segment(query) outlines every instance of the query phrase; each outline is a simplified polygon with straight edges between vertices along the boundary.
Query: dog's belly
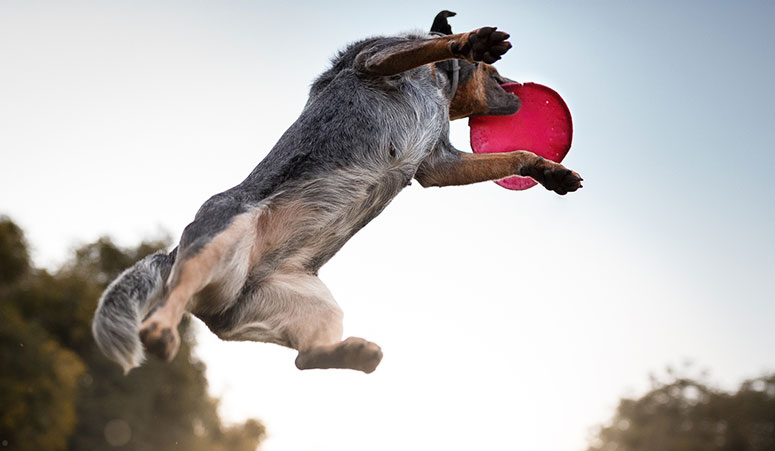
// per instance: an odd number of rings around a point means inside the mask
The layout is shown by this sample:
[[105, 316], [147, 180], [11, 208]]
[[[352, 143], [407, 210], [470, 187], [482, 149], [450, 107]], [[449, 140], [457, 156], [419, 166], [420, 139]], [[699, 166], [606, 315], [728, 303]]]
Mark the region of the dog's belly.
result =
[[345, 169], [306, 183], [282, 193], [270, 201], [267, 210], [258, 220], [257, 227], [256, 258], [253, 273], [260, 279], [274, 271], [302, 271], [314, 274], [326, 262], [358, 231], [376, 217], [409, 182], [417, 167], [411, 164], [400, 164], [387, 167], [382, 170], [369, 172], [358, 169]]
[[[324, 177], [302, 183], [279, 193], [260, 206], [234, 218], [232, 224], [245, 224], [245, 239], [233, 251], [231, 262], [244, 262], [248, 266], [243, 268], [242, 263], [221, 272], [222, 277], [216, 279], [196, 295], [192, 303], [192, 312], [201, 318], [217, 316], [252, 298], [254, 293], [275, 274], [314, 274], [359, 230], [379, 214], [410, 180], [416, 167], [404, 164], [389, 167], [382, 171], [366, 175], [360, 170], [341, 170]], [[272, 305], [267, 305], [268, 310], [273, 310]]]
[[349, 149], [342, 158], [348, 163], [346, 167], [320, 173], [305, 180], [283, 188], [267, 202], [266, 210], [259, 219], [257, 226], [256, 258], [252, 273], [258, 281], [277, 270], [300, 271], [314, 274], [356, 233], [384, 210], [396, 195], [409, 184], [421, 162], [430, 154], [443, 130], [447, 115], [444, 104], [437, 102], [423, 102], [413, 99], [405, 99], [393, 106], [397, 110], [404, 109], [391, 124], [384, 125], [374, 147], [366, 146]]

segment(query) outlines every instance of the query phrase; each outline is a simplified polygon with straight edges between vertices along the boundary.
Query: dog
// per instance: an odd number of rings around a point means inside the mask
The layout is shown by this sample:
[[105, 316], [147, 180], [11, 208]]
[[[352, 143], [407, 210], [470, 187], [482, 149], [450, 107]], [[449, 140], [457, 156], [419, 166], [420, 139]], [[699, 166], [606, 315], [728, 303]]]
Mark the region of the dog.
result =
[[435, 18], [430, 34], [417, 32], [397, 36], [368, 38], [349, 45], [332, 60], [331, 67], [313, 82], [304, 111], [242, 183], [207, 200], [184, 230], [178, 245], [170, 254], [159, 252], [142, 259], [111, 283], [100, 298], [93, 322], [93, 334], [101, 351], [128, 371], [142, 363], [145, 350], [169, 362], [176, 354], [180, 341], [177, 328], [187, 308], [221, 339], [276, 343], [299, 351], [294, 363], [299, 369], [340, 368], [372, 373], [383, 358], [380, 346], [356, 336], [342, 340], [342, 311], [316, 273], [354, 234], [376, 217], [413, 178], [423, 187], [471, 184], [515, 175], [528, 176], [560, 195], [580, 189], [582, 178], [575, 172], [523, 150], [496, 154], [470, 154], [456, 150], [449, 141], [449, 120], [481, 115], [508, 115], [519, 111], [520, 99], [500, 87], [508, 81], [491, 65], [511, 48], [507, 34], [490, 26], [454, 35], [447, 19], [456, 13], [443, 11]]

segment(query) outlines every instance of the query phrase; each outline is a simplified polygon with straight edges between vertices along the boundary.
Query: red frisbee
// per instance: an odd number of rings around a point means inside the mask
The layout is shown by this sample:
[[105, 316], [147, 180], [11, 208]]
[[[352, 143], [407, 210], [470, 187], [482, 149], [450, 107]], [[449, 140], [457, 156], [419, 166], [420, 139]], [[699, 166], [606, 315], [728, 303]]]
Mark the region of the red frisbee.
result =
[[[527, 150], [552, 161], [561, 162], [571, 147], [572, 135], [572, 121], [569, 109], [559, 94], [550, 88], [536, 83], [509, 83], [502, 86], [505, 90], [516, 94], [522, 102], [518, 113], [506, 116], [485, 116], [473, 117], [469, 119], [471, 147], [475, 153], [483, 153], [506, 152], [518, 150]], [[528, 177], [513, 176], [495, 182], [507, 189], [524, 190], [537, 184], [534, 180]]]

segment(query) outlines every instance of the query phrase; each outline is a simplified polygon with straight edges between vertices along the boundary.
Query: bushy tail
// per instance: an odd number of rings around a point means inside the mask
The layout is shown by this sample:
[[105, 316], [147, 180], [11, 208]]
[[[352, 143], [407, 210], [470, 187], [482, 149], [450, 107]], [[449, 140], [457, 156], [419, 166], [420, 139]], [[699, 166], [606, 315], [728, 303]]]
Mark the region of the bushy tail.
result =
[[163, 292], [164, 283], [175, 260], [175, 250], [168, 255], [160, 251], [142, 259], [126, 270], [109, 285], [100, 298], [92, 325], [92, 331], [98, 346], [105, 355], [122, 366], [126, 374], [133, 368], [139, 366], [144, 360], [143, 346], [139, 338], [139, 331], [142, 320], [154, 306]]

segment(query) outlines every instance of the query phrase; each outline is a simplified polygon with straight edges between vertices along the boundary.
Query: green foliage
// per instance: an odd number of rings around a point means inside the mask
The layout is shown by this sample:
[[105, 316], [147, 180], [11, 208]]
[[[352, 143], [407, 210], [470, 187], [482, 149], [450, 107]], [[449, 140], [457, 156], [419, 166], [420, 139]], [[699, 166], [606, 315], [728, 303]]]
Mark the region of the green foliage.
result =
[[75, 353], [61, 346], [37, 324], [27, 322], [13, 309], [4, 303], [0, 307], [0, 316], [4, 319], [0, 323], [0, 365], [3, 369], [0, 379], [0, 428], [2, 439], [8, 441], [12, 449], [25, 450], [64, 450], [76, 423], [75, 410], [78, 380], [84, 371], [84, 365]]
[[27, 250], [22, 231], [17, 225], [4, 216], [0, 216], [0, 293], [2, 293], [2, 288], [14, 282], [25, 273], [29, 270], [29, 256]]
[[123, 270], [144, 256], [166, 246], [164, 242], [143, 243], [136, 248], [122, 249], [106, 238], [78, 249], [73, 259], [54, 273], [31, 268], [22, 231], [7, 218], [0, 218], [0, 316], [0, 363], [3, 369], [0, 382], [0, 440], [13, 450], [89, 450], [106, 449], [129, 450], [255, 450], [265, 434], [263, 425], [254, 420], [226, 428], [217, 415], [217, 401], [208, 395], [204, 364], [192, 354], [194, 340], [184, 321], [182, 329], [183, 342], [176, 360], [167, 364], [152, 359], [125, 377], [120, 368], [102, 355], [91, 337], [91, 321], [99, 295], [107, 284]]
[[678, 377], [669, 372], [670, 380], [662, 382], [654, 381], [652, 389], [639, 399], [622, 399], [609, 426], [601, 427], [595, 442], [588, 451], [645, 451], [660, 450], [685, 451], [775, 451], [775, 374], [745, 381], [735, 393], [729, 393], [713, 388], [702, 382], [684, 377]]

